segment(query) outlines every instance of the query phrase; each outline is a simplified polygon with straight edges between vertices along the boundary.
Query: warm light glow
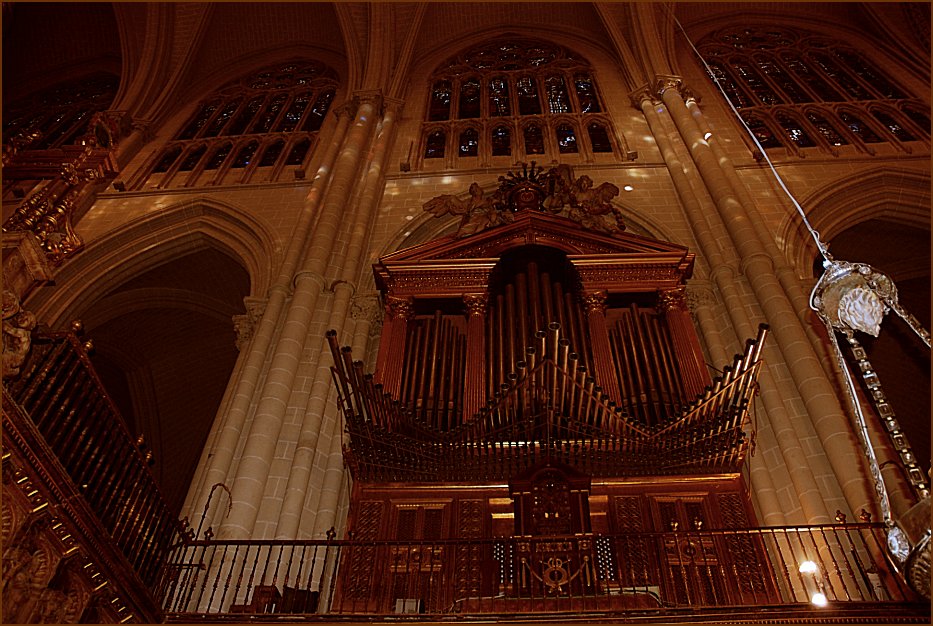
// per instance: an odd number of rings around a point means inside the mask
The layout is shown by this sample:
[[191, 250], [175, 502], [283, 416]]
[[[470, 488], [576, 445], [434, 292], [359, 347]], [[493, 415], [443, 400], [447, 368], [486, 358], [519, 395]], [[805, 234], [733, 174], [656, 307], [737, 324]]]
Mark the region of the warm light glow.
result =
[[704, 136], [705, 141], [706, 140], [708, 140], [712, 137], [712, 133], [710, 132], [706, 132]]
[[633, 187], [630, 185], [626, 185], [623, 187], [624, 191], [633, 191], [634, 187]]
[[827, 605], [827, 598], [822, 592], [818, 592], [813, 594], [811, 598], [811, 602], [813, 605], [823, 607]]
[[817, 572], [817, 565], [812, 561], [808, 560], [801, 563], [799, 567], [799, 572], [812, 574]]

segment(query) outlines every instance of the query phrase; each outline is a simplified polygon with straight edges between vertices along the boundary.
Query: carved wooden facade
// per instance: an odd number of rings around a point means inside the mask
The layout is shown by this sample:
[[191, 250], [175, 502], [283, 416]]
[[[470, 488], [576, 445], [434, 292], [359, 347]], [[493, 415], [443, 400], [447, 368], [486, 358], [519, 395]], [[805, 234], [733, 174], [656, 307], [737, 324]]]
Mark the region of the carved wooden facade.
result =
[[[529, 597], [558, 602], [562, 596], [615, 591], [606, 608], [644, 606], [690, 594], [708, 604], [725, 604], [724, 590], [741, 578], [748, 592], [765, 601], [775, 592], [758, 544], [728, 545], [713, 537], [692, 540], [679, 533], [714, 528], [748, 528], [756, 525], [739, 472], [750, 445], [746, 426], [765, 328], [715, 381], [710, 380], [683, 296], [695, 260], [685, 247], [624, 232], [624, 225], [593, 230], [571, 214], [576, 209], [591, 218], [605, 215], [570, 195], [568, 215], [561, 214], [566, 202], [553, 202], [559, 172], [536, 173], [503, 178], [490, 199], [470, 188], [488, 219], [475, 229], [477, 212], [454, 200], [438, 198], [424, 206], [433, 213], [444, 202], [449, 212], [465, 216], [458, 233], [383, 257], [374, 269], [387, 306], [375, 374], [368, 375], [330, 333], [340, 405], [351, 437], [344, 456], [354, 478], [349, 527], [353, 540], [400, 540], [420, 545], [360, 547], [344, 556], [339, 600], [362, 612], [444, 611], [454, 604], [465, 611], [485, 597], [511, 597], [516, 612]], [[690, 589], [695, 568], [720, 572], [730, 583]], [[619, 533], [660, 533], [651, 544], [627, 545]], [[444, 539], [487, 540], [468, 555], [470, 546], [443, 544]]]

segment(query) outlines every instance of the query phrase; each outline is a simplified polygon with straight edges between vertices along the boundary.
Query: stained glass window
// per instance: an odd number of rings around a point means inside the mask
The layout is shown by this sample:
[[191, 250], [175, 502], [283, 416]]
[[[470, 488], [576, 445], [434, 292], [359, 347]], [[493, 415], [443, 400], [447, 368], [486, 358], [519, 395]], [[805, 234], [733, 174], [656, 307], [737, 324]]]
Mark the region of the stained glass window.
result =
[[[284, 63], [262, 69], [229, 83], [204, 100], [170, 145], [184, 154], [191, 140], [203, 141], [208, 155], [204, 168], [211, 170], [220, 170], [234, 152], [231, 167], [237, 169], [249, 168], [246, 173], [236, 174], [236, 183], [248, 183], [256, 166], [270, 167], [283, 161], [290, 165], [301, 165], [312, 145], [312, 134], [320, 130], [336, 93], [337, 77], [333, 70], [319, 62], [303, 60]], [[167, 151], [150, 170], [145, 170], [133, 183], [137, 189], [150, 174], [170, 170], [172, 165], [163, 165], [161, 160], [171, 154]], [[228, 138], [255, 135], [254, 141], [232, 143]], [[159, 186], [171, 186], [172, 180], [161, 180]], [[282, 134], [272, 137], [261, 137], [273, 132]], [[287, 145], [293, 146], [286, 155]], [[267, 172], [262, 180], [269, 181]], [[188, 166], [189, 152], [184, 165]], [[227, 173], [221, 169], [221, 177]]]
[[594, 153], [612, 152], [612, 145], [605, 126], [597, 122], [594, 122], [588, 125], [587, 129], [590, 139], [592, 147]]
[[312, 94], [308, 92], [296, 94], [285, 114], [279, 122], [275, 130], [279, 132], [291, 132], [296, 129], [310, 101]]
[[491, 136], [492, 156], [506, 156], [511, 155], [511, 133], [508, 127], [500, 126], [493, 129]]
[[190, 151], [183, 160], [179, 168], [179, 171], [190, 171], [194, 169], [202, 157], [206, 150], [206, 146], [202, 145]]
[[490, 116], [506, 116], [510, 115], [509, 84], [504, 76], [497, 76], [489, 80], [489, 106]]
[[118, 77], [108, 74], [95, 74], [60, 84], [9, 104], [4, 103], [3, 143], [14, 137], [31, 133], [41, 129], [42, 135], [29, 144], [29, 149], [44, 149], [73, 144], [86, 133], [88, 123], [95, 113], [108, 110], [117, 92]]
[[523, 131], [526, 154], [544, 154], [545, 150], [544, 145], [544, 138], [542, 130], [539, 125], [533, 123], [526, 126]]
[[439, 130], [433, 132], [429, 135], [426, 143], [425, 158], [441, 158], [445, 156], [446, 140], [446, 136], [444, 132]]
[[252, 141], [240, 149], [236, 156], [232, 165], [233, 168], [244, 168], [248, 166], [252, 159], [259, 145], [258, 141]]
[[464, 131], [460, 134], [459, 149], [460, 156], [477, 156], [478, 152], [478, 132], [474, 129], [471, 128]]
[[331, 103], [335, 95], [334, 89], [325, 89], [318, 97], [310, 113], [307, 117], [303, 130], [310, 132], [314, 132], [319, 130], [322, 124]]
[[[439, 65], [430, 79], [423, 133], [424, 159], [443, 157], [447, 137], [457, 140], [454, 157], [478, 156], [482, 158], [510, 155], [521, 157], [555, 151], [554, 155], [590, 152], [612, 152], [605, 129], [601, 133], [580, 135], [578, 130], [588, 128], [591, 115], [604, 111], [592, 70], [582, 57], [554, 44], [535, 39], [510, 37], [493, 40], [458, 53]], [[517, 118], [505, 125], [496, 120], [534, 116], [536, 120], [532, 126], [519, 126]], [[442, 136], [434, 122], [451, 122]], [[513, 129], [521, 127], [521, 141], [513, 143]], [[472, 134], [466, 131], [476, 128], [475, 153]], [[482, 128], [477, 128], [473, 120], [481, 120]]]
[[839, 116], [847, 126], [851, 132], [857, 136], [866, 143], [877, 143], [882, 141], [873, 131], [870, 126], [866, 124], [858, 117], [853, 114], [844, 111], [839, 113]]
[[912, 107], [904, 107], [904, 113], [916, 124], [920, 127], [926, 136], [930, 135], [931, 124], [928, 115], [919, 110]]
[[460, 87], [459, 114], [459, 119], [470, 119], [480, 117], [480, 81], [476, 78], [470, 78], [462, 83]]
[[784, 130], [787, 137], [799, 147], [813, 147], [815, 144], [809, 135], [798, 121], [790, 116], [785, 114], [777, 114], [776, 118]]
[[580, 107], [581, 113], [596, 113], [601, 111], [593, 80], [589, 74], [577, 73], [574, 77], [574, 82]]
[[559, 153], [574, 153], [578, 152], [575, 131], [569, 124], [562, 124], [557, 126], [556, 131], [556, 136]]
[[302, 164], [311, 146], [311, 142], [309, 138], [304, 138], [295, 143], [290, 151], [286, 161], [286, 165], [293, 166]]
[[441, 121], [449, 119], [450, 115], [451, 93], [451, 88], [450, 81], [446, 80], [440, 80], [435, 83], [433, 88], [428, 118], [431, 121]]
[[259, 162], [259, 167], [269, 167], [275, 165], [276, 162], [284, 147], [284, 140], [278, 140], [267, 146], [263, 152]]
[[782, 144], [767, 125], [760, 119], [756, 117], [750, 117], [745, 119], [745, 123], [763, 148], [780, 147]]
[[821, 115], [809, 111], [807, 118], [811, 123], [830, 144], [836, 146], [844, 145], [849, 143], [844, 136], [839, 133], [836, 128]]
[[530, 76], [523, 76], [517, 80], [516, 86], [517, 88], [519, 108], [521, 115], [533, 115], [542, 113], [535, 79]]
[[218, 105], [217, 103], [209, 103], [202, 106], [196, 117], [194, 118], [178, 137], [180, 139], [189, 139], [193, 138], [212, 116]]
[[[744, 25], [738, 28], [726, 28], [710, 35], [698, 43], [698, 49], [710, 68], [711, 76], [722, 86], [733, 105], [739, 108], [754, 110], [755, 116], [745, 116], [755, 124], [753, 131], [765, 147], [784, 145], [808, 147], [816, 144], [803, 118], [816, 129], [823, 147], [852, 144], [850, 132], [866, 143], [881, 142], [896, 138], [902, 141], [916, 140], [915, 133], [894, 115], [881, 111], [870, 103], [885, 100], [910, 100], [905, 91], [893, 81], [888, 73], [881, 71], [862, 54], [846, 42], [833, 40], [822, 35], [783, 27]], [[822, 113], [809, 108], [803, 117], [774, 109], [776, 105], [796, 105], [845, 102], [850, 110], [837, 114], [834, 108], [826, 107]], [[778, 125], [783, 129], [783, 133], [771, 133]], [[873, 128], [867, 120], [875, 120], [880, 124]]]
[[181, 147], [177, 146], [166, 151], [156, 164], [153, 170], [156, 173], [165, 173], [177, 159], [181, 152]]
[[232, 143], [225, 143], [215, 149], [211, 156], [205, 164], [205, 170], [213, 170], [219, 168], [232, 150]]
[[882, 124], [900, 141], [913, 141], [917, 139], [908, 130], [904, 128], [902, 124], [886, 113], [878, 111], [873, 112], [875, 118]]
[[549, 113], [566, 113], [571, 111], [569, 99], [563, 77], [559, 75], [550, 75], [545, 78], [545, 86], [547, 97]]

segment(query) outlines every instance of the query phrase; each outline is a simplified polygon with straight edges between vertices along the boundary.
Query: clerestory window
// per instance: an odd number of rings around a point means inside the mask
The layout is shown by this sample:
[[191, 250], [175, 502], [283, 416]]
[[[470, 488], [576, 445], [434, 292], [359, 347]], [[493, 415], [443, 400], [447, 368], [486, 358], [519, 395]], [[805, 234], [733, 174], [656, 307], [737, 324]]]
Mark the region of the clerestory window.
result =
[[930, 138], [930, 122], [927, 108], [850, 45], [821, 35], [770, 26], [748, 26], [721, 30], [698, 42], [698, 49], [709, 66], [712, 78], [721, 86], [763, 148], [785, 147], [791, 154], [801, 154], [801, 149], [814, 148], [834, 154], [837, 146], [849, 146], [871, 153], [873, 144], [891, 144], [897, 149], [908, 150], [906, 143]]
[[591, 162], [597, 154], [611, 154], [617, 150], [611, 123], [605, 115], [594, 74], [587, 61], [565, 48], [535, 39], [505, 37], [466, 50], [442, 63], [431, 77], [420, 148], [421, 162], [424, 167], [451, 167], [490, 163], [501, 157], [504, 163], [548, 157], [557, 158], [572, 154]]
[[175, 187], [294, 180], [292, 172], [305, 167], [310, 159], [318, 134], [336, 93], [338, 82], [336, 72], [322, 63], [304, 60], [282, 63], [262, 69], [228, 84], [201, 102], [186, 123], [154, 156], [132, 183], [132, 187], [171, 188]]
[[101, 73], [56, 85], [4, 107], [3, 114], [3, 143], [7, 144], [14, 138], [24, 138], [35, 133], [35, 137], [28, 145], [28, 149], [41, 150], [75, 144], [88, 130], [88, 125], [95, 113], [107, 110], [113, 102], [118, 86], [118, 79], [115, 75]]

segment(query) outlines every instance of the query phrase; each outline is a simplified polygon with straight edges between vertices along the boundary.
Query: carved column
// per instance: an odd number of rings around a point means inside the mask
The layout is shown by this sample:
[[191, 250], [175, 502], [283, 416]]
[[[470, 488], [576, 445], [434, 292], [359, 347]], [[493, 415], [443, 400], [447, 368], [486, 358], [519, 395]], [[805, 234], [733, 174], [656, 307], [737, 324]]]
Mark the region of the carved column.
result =
[[396, 297], [391, 295], [386, 297], [386, 313], [383, 331], [383, 340], [376, 366], [376, 381], [382, 383], [384, 390], [394, 397], [399, 397], [408, 323], [413, 313], [413, 299], [409, 297]]
[[686, 302], [684, 286], [672, 289], [658, 291], [658, 308], [663, 314], [675, 348], [679, 367], [685, 391], [690, 398], [701, 393], [706, 386], [712, 383], [706, 368], [700, 344], [695, 332]]
[[467, 333], [466, 376], [464, 383], [464, 401], [463, 420], [468, 420], [480, 410], [485, 404], [486, 375], [485, 366], [486, 353], [485, 336], [485, 319], [487, 310], [488, 298], [486, 294], [465, 294], [463, 298], [468, 314]]
[[622, 400], [611, 350], [605, 314], [607, 293], [603, 290], [587, 292], [583, 294], [583, 301], [586, 307], [588, 328], [590, 337], [590, 344], [597, 381], [609, 398], [618, 402]]

